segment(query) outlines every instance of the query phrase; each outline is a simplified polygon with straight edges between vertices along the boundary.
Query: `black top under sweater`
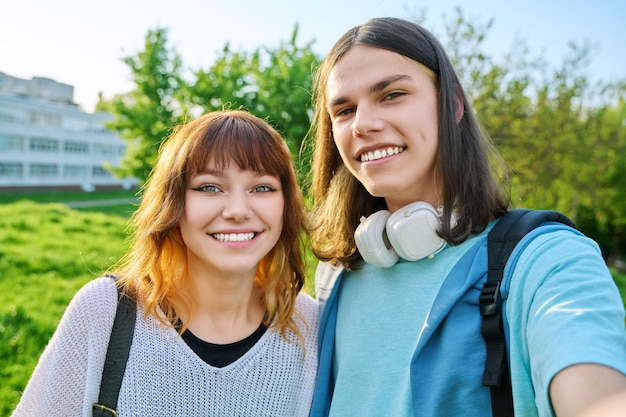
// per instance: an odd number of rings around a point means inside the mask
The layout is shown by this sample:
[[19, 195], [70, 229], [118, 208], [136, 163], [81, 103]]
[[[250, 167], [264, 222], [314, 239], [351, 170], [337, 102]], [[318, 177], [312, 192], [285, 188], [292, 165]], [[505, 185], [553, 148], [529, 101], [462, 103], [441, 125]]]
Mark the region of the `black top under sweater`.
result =
[[216, 344], [208, 342], [198, 338], [191, 332], [187, 330], [182, 334], [182, 338], [187, 344], [202, 360], [211, 365], [220, 368], [231, 364], [244, 355], [247, 351], [251, 349], [267, 330], [267, 326], [262, 323], [256, 331], [249, 336], [237, 342], [226, 344]]

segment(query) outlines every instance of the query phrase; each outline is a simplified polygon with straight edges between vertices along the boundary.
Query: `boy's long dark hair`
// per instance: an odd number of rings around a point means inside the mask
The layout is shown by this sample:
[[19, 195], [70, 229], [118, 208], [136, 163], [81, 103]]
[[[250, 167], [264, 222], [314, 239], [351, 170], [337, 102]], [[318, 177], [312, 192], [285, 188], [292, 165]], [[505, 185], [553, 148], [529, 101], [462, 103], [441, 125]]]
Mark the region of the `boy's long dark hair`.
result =
[[[316, 72], [313, 88], [314, 118], [309, 139], [313, 141], [314, 152], [311, 189], [314, 199], [313, 252], [320, 260], [338, 262], [351, 269], [360, 257], [354, 239], [354, 232], [361, 216], [366, 216], [386, 206], [383, 198], [371, 196], [344, 165], [334, 142], [330, 117], [326, 110], [326, 87], [330, 71], [347, 51], [358, 45], [373, 46], [401, 54], [425, 66], [435, 73], [439, 107], [438, 146], [435, 175], [443, 182], [443, 213], [441, 235], [449, 244], [460, 244], [472, 234], [482, 232], [490, 219], [505, 214], [510, 204], [510, 198], [496, 179], [496, 173], [504, 181], [506, 174], [504, 165], [489, 139], [482, 130], [444, 48], [431, 33], [415, 23], [396, 18], [375, 18], [346, 32], [335, 44]], [[456, 211], [459, 220], [454, 228], [449, 227], [452, 210]], [[457, 123], [457, 105], [462, 100], [464, 111], [461, 120]]]

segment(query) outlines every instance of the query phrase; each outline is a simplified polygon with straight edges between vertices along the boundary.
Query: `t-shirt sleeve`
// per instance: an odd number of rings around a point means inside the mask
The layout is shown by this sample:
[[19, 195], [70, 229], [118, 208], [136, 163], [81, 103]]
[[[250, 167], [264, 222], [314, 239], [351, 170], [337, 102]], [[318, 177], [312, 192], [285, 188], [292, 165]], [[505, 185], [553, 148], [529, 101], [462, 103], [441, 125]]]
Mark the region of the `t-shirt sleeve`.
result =
[[513, 326], [510, 330], [511, 343], [527, 365], [534, 389], [536, 404], [541, 415], [550, 415], [549, 385], [553, 377], [560, 371], [569, 366], [582, 363], [592, 363], [605, 365], [626, 373], [626, 339], [624, 306], [618, 289], [602, 257], [598, 246], [593, 240], [569, 231], [557, 231], [537, 236], [520, 255], [511, 283], [508, 301], [518, 308], [506, 308]]

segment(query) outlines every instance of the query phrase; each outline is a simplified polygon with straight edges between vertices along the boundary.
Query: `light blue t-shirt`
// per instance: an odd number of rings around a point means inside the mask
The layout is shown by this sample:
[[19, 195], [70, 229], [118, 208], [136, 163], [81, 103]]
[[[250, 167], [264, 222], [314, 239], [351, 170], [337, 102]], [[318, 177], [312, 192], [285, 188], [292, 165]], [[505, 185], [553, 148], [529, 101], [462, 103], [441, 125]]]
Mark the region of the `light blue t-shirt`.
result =
[[[626, 333], [624, 329], [624, 309], [619, 293], [595, 243], [587, 238], [568, 231], [558, 230], [535, 237], [521, 253], [514, 252], [513, 258], [517, 263], [511, 280], [505, 281], [502, 291], [506, 301], [504, 313], [509, 334], [509, 353], [515, 412], [519, 416], [554, 416], [548, 394], [552, 377], [565, 368], [578, 363], [596, 363], [611, 367], [626, 374]], [[458, 261], [488, 230], [459, 246], [446, 248], [432, 259], [399, 263], [388, 269], [365, 266], [359, 270], [344, 274], [339, 294], [333, 365], [335, 385], [330, 412], [330, 416], [377, 416], [450, 415], [441, 403], [436, 410], [420, 409], [413, 410], [411, 405], [418, 391], [426, 396], [451, 383], [467, 385], [468, 381], [452, 381], [442, 373], [428, 385], [419, 385], [420, 377], [411, 379], [411, 362], [429, 312], [445, 278]], [[481, 416], [489, 414], [490, 404], [486, 403], [484, 410], [468, 409], [466, 415]], [[465, 363], [449, 363], [450, 368], [465, 367]], [[421, 367], [412, 370], [419, 375]], [[484, 349], [484, 345], [468, 349]], [[443, 351], [440, 360], [445, 360], [446, 355]]]
[[371, 417], [390, 416], [399, 417], [412, 415], [411, 404], [410, 363], [429, 311], [443, 281], [455, 264], [472, 245], [478, 236], [474, 236], [462, 245], [447, 247], [433, 257], [411, 262], [402, 259], [391, 268], [380, 268], [366, 264], [361, 268], [346, 275], [339, 298], [334, 365], [335, 389], [330, 416], [350, 416]]

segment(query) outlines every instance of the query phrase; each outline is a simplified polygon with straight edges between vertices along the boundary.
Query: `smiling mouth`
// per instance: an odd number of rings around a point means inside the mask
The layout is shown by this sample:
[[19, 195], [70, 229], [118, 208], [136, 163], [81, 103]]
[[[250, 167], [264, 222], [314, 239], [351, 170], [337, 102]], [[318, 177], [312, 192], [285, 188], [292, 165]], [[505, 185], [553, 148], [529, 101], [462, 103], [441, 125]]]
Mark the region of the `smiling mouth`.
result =
[[250, 232], [248, 233], [217, 233], [212, 235], [215, 239], [221, 242], [244, 242], [252, 240], [256, 235], [256, 233]]
[[403, 152], [407, 147], [389, 147], [382, 149], [368, 152], [361, 154], [360, 159], [361, 162], [365, 162], [383, 159]]

